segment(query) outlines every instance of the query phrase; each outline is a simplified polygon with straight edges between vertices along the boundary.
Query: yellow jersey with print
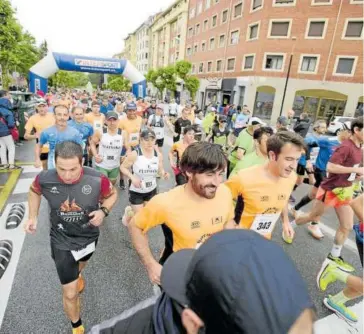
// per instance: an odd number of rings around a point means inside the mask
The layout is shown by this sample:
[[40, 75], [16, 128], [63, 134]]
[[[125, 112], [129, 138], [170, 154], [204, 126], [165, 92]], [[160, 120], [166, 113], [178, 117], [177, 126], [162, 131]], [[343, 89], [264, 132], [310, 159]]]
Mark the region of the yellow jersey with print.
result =
[[270, 239], [275, 226], [280, 217], [282, 211], [287, 205], [289, 198], [297, 179], [297, 174], [293, 171], [288, 178], [281, 178], [275, 179], [267, 173], [267, 164], [247, 168], [240, 171], [234, 176], [224, 183], [231, 191], [233, 199], [236, 200], [240, 194], [243, 200], [242, 207], [242, 213], [240, 221], [240, 227], [254, 230], [265, 237]]
[[[55, 123], [55, 118], [53, 113], [48, 112], [46, 115], [42, 116], [38, 114], [38, 113], [31, 116], [28, 120], [25, 126], [25, 130], [30, 133], [34, 128], [36, 134], [40, 135], [43, 130], [54, 125]], [[47, 145], [43, 145], [41, 151], [41, 153], [48, 153], [49, 151], [49, 146]]]
[[145, 233], [152, 228], [162, 224], [167, 225], [172, 232], [173, 240], [173, 251], [189, 248], [195, 248], [199, 246], [215, 233], [223, 230], [225, 223], [234, 218], [234, 211], [231, 192], [223, 183], [217, 189], [215, 197], [212, 199], [201, 198], [200, 200], [192, 199], [185, 191], [185, 185], [179, 186], [167, 192], [159, 194], [152, 198], [141, 211], [134, 216], [136, 226], [140, 228]]
[[141, 127], [142, 125], [142, 118], [138, 116], [134, 119], [130, 119], [126, 118], [120, 120], [119, 124], [119, 128], [123, 131], [125, 131], [124, 136], [125, 134], [125, 141], [132, 147], [139, 145]]
[[105, 121], [105, 116], [102, 114], [96, 115], [93, 113], [89, 113], [85, 115], [85, 121], [89, 123], [93, 128], [95, 133], [98, 132], [101, 134], [103, 130], [103, 128]]

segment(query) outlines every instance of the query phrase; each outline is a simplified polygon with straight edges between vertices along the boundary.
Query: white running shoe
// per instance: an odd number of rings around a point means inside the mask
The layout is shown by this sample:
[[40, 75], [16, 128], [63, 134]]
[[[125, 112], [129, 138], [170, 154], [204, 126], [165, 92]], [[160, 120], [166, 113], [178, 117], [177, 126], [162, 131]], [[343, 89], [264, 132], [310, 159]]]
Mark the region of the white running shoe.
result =
[[122, 222], [124, 226], [128, 226], [129, 221], [130, 223], [130, 218], [134, 216], [134, 213], [131, 207], [129, 206], [128, 205], [125, 209], [124, 214], [122, 218]]
[[324, 236], [324, 235], [319, 226], [319, 224], [309, 224], [307, 227], [307, 228], [309, 232], [314, 238], [319, 240], [323, 238]]

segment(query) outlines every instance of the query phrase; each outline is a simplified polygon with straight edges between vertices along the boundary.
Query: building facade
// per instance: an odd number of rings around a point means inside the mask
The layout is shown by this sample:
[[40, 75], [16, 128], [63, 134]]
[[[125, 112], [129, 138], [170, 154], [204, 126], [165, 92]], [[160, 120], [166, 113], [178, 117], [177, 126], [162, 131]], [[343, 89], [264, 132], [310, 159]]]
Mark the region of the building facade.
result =
[[152, 53], [151, 65], [153, 69], [173, 64], [177, 61], [185, 58], [185, 48], [186, 32], [188, 13], [188, 0], [176, 0], [171, 6], [161, 13], [157, 15], [151, 27], [152, 47], [151, 55]]
[[136, 37], [135, 33], [130, 33], [124, 40], [124, 47], [123, 54], [124, 54], [126, 59], [128, 59], [135, 67], [136, 63], [136, 49], [137, 51], [136, 44]]
[[201, 107], [215, 101], [240, 105], [247, 105], [254, 115], [272, 122], [280, 115], [293, 108], [297, 114], [307, 111], [312, 119], [324, 118], [329, 119], [334, 115], [356, 116], [363, 111], [363, 0], [190, 0], [186, 42], [186, 59], [193, 64], [192, 73], [200, 77], [200, 86], [197, 98]]

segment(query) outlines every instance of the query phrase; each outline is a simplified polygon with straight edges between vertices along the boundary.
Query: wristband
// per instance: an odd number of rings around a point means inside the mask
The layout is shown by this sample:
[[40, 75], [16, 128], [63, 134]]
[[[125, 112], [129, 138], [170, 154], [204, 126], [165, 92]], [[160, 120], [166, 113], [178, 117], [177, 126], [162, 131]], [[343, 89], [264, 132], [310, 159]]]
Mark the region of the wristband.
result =
[[107, 208], [102, 206], [101, 208], [100, 206], [100, 210], [103, 211], [103, 212], [106, 218], [108, 216], [110, 212]]

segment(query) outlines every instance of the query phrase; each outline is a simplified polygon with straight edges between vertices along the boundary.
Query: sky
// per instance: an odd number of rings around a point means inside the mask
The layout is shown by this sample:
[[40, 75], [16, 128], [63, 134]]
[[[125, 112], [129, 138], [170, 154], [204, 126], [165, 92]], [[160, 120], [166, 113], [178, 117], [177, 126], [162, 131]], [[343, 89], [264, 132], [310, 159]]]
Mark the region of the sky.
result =
[[104, 57], [109, 57], [122, 51], [124, 44], [123, 39], [132, 32], [150, 16], [168, 7], [175, 0], [10, 0], [17, 12], [16, 16], [20, 24], [36, 38], [38, 45], [44, 40], [48, 41], [49, 51], [87, 56]]

